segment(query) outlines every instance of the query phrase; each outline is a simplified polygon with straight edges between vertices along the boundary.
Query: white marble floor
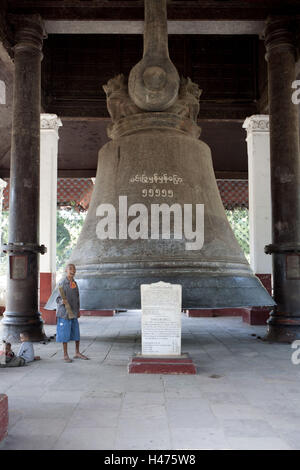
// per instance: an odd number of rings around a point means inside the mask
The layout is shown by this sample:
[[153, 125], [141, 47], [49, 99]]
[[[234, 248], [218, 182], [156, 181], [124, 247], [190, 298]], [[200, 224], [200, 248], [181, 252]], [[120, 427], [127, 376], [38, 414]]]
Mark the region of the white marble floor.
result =
[[[213, 318], [187, 318], [182, 314], [182, 352], [189, 352], [197, 366], [197, 376], [176, 375], [128, 374], [127, 365], [131, 356], [140, 350], [140, 311], [120, 313], [114, 317], [84, 317], [80, 318], [82, 351], [89, 355], [90, 361], [77, 360], [68, 365], [62, 361], [61, 345], [52, 340], [46, 344], [35, 344], [35, 351], [43, 360], [24, 367], [11, 369], [0, 369], [0, 393], [8, 394], [10, 423], [8, 435], [0, 445], [0, 449], [103, 449], [107, 450], [162, 449], [300, 449], [300, 365], [293, 365], [291, 361], [292, 350], [290, 345], [266, 343], [257, 338], [266, 332], [265, 326], [248, 326], [239, 317]], [[55, 326], [45, 326], [48, 335], [55, 334]], [[73, 343], [69, 351], [73, 353]]]

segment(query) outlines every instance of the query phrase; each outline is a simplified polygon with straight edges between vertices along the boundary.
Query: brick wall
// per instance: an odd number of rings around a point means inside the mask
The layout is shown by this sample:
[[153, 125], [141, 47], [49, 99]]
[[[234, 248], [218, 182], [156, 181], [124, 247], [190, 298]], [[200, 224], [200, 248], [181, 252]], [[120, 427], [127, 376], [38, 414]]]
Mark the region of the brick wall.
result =
[[248, 208], [248, 180], [217, 180], [217, 184], [223, 204], [226, 209], [230, 210], [241, 207]]
[[[88, 209], [93, 189], [93, 183], [91, 178], [58, 178], [57, 195], [58, 206], [70, 205], [68, 204], [73, 203], [79, 208], [86, 210]], [[248, 208], [248, 180], [216, 180], [225, 209], [233, 209], [237, 207], [243, 207]], [[9, 206], [9, 183], [4, 190], [3, 206], [3, 210], [8, 210]], [[7, 178], [6, 181], [10, 181]]]
[[[74, 205], [87, 211], [91, 195], [93, 187], [93, 183], [91, 178], [58, 178], [57, 185], [57, 202], [58, 206], [66, 206], [75, 203]], [[9, 209], [9, 179], [5, 179], [8, 183], [3, 193], [3, 210], [5, 211]]]
[[6, 395], [4, 394], [0, 394], [0, 441], [6, 436], [8, 427], [8, 400]]

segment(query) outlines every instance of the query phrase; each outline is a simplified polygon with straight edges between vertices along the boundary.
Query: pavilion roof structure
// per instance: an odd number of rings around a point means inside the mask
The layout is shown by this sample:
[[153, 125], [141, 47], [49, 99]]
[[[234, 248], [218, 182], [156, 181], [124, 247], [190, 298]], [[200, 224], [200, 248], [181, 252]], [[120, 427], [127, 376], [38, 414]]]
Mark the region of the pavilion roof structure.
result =
[[[47, 38], [44, 42], [42, 68], [42, 112], [58, 114], [64, 126], [60, 129], [58, 172], [59, 177], [94, 177], [96, 172], [98, 151], [108, 140], [106, 129], [110, 121], [106, 106], [106, 98], [102, 86], [113, 76], [122, 73], [126, 76], [142, 55], [143, 9], [143, 0], [2, 0], [0, 10], [0, 80], [5, 83], [6, 89], [5, 103], [0, 104], [0, 177], [9, 178], [13, 68], [12, 49], [14, 43], [11, 19], [13, 15], [24, 15], [39, 14], [44, 21]], [[202, 129], [201, 138], [211, 147], [215, 172], [218, 178], [237, 179], [247, 179], [247, 156], [244, 131], [241, 124], [250, 115], [268, 113], [267, 83], [267, 70], [263, 37], [266, 19], [271, 15], [284, 15], [300, 16], [299, 0], [167, 0], [170, 55], [180, 75], [188, 76], [203, 89], [200, 105], [199, 122]]]

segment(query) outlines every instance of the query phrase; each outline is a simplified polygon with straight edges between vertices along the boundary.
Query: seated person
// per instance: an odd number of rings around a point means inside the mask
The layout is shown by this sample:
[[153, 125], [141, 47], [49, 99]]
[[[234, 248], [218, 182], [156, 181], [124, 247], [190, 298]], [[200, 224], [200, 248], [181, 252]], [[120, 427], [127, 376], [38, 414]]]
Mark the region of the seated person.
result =
[[25, 365], [25, 359], [21, 357], [15, 356], [15, 355], [11, 348], [11, 343], [4, 341], [3, 342], [3, 348], [1, 352], [0, 350], [0, 367], [17, 367]]
[[29, 341], [29, 336], [27, 332], [23, 332], [21, 333], [20, 334], [20, 339], [22, 343], [18, 352], [17, 356], [22, 358], [24, 359], [26, 363], [32, 362], [36, 360], [40, 360], [40, 356], [34, 356], [34, 350], [32, 342]]

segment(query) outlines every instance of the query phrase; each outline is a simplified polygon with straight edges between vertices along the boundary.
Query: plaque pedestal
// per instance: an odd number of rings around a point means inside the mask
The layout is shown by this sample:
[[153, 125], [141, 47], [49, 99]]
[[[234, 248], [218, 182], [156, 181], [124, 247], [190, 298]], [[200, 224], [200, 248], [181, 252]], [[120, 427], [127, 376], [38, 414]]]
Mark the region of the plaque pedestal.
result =
[[251, 307], [253, 308], [243, 309], [243, 321], [251, 325], [267, 325], [267, 320], [269, 319], [271, 311], [270, 307]]
[[188, 353], [184, 353], [179, 356], [163, 356], [159, 357], [155, 356], [147, 356], [137, 355], [133, 357], [128, 367], [128, 372], [131, 373], [158, 374], [196, 374], [196, 368], [193, 362]]
[[182, 289], [181, 285], [159, 282], [141, 286], [142, 326], [142, 353], [134, 355], [128, 367], [128, 373], [169, 374], [196, 374], [196, 368], [188, 354], [181, 352], [181, 314], [182, 308], [181, 295]]
[[81, 310], [80, 312], [81, 316], [104, 316], [111, 317], [115, 315], [116, 311], [114, 310]]
[[7, 395], [4, 394], [0, 394], [0, 441], [7, 435], [8, 423], [8, 400]]

